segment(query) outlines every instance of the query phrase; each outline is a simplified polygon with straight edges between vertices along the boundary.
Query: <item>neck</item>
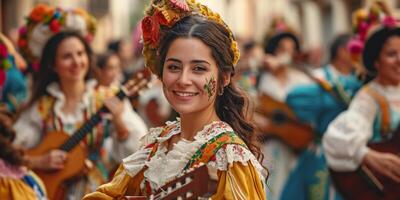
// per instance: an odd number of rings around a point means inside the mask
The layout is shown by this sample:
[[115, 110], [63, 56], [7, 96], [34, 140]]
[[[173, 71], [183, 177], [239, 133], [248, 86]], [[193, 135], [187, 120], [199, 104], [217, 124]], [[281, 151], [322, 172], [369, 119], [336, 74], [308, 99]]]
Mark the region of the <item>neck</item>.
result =
[[333, 60], [331, 63], [335, 69], [339, 71], [341, 73], [339, 74], [345, 75], [349, 75], [352, 71], [351, 66], [347, 65], [349, 64], [345, 62], [340, 60], [341, 59], [335, 59], [337, 60]]
[[287, 66], [283, 66], [273, 71], [272, 74], [280, 81], [284, 83], [286, 82], [288, 71]]
[[391, 80], [386, 78], [387, 77], [383, 77], [379, 74], [376, 78], [376, 80], [380, 85], [385, 86], [399, 86], [400, 84], [400, 82], [398, 81]]
[[84, 92], [85, 92], [85, 81], [70, 82], [66, 82], [60, 81], [60, 88], [64, 95], [66, 99], [66, 102], [75, 101], [80, 101]]
[[[181, 114], [180, 119], [181, 117], [181, 137], [188, 140], [193, 140], [193, 139], [197, 133], [198, 132], [202, 130], [207, 124], [209, 124], [214, 121], [220, 121], [220, 120], [215, 111], [215, 109], [206, 109], [206, 110], [202, 112], [198, 112], [191, 114], [184, 114], [186, 115]], [[214, 106], [212, 103], [210, 106]]]

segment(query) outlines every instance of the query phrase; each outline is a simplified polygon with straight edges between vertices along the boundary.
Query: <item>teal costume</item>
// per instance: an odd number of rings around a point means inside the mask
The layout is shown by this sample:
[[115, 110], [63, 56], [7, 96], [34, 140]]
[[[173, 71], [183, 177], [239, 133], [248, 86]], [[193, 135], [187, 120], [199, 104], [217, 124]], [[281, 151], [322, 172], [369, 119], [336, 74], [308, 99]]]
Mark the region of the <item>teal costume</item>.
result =
[[309, 199], [313, 200], [330, 199], [341, 199], [337, 193], [330, 194], [330, 180], [326, 162], [321, 143], [321, 139], [329, 124], [338, 114], [347, 109], [348, 103], [362, 85], [354, 73], [348, 76], [339, 75], [334, 78], [332, 72], [326, 65], [323, 70], [327, 82], [331, 87], [330, 92], [317, 83], [299, 86], [295, 88], [287, 95], [286, 102], [292, 109], [296, 115], [301, 121], [312, 125], [316, 136], [312, 146], [301, 153], [296, 166], [291, 173], [281, 195], [281, 200], [304, 200]]
[[25, 79], [22, 73], [16, 67], [15, 63], [14, 58], [10, 56], [12, 61], [12, 67], [6, 71], [6, 79], [4, 83], [3, 87], [0, 87], [0, 98], [1, 96], [0, 102], [5, 104], [10, 112], [15, 112], [18, 106], [26, 100], [27, 96], [27, 87]]

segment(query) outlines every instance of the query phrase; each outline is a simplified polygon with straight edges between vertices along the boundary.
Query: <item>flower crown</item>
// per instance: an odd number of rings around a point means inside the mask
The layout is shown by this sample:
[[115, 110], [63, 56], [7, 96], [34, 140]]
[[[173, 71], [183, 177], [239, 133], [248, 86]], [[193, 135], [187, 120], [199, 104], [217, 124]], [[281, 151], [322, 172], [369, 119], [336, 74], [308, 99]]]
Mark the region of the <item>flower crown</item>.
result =
[[399, 21], [394, 16], [388, 6], [384, 0], [375, 0], [371, 5], [370, 9], [362, 8], [355, 11], [352, 16], [352, 20], [354, 36], [349, 42], [347, 46], [354, 64], [359, 73], [363, 74], [367, 73], [361, 64], [361, 55], [364, 49], [365, 42], [372, 33], [380, 27], [386, 27], [391, 28], [395, 27], [399, 25]]
[[232, 32], [222, 19], [218, 13], [212, 11], [206, 6], [196, 2], [195, 0], [152, 0], [148, 9], [146, 10], [145, 15], [141, 22], [143, 34], [143, 40], [144, 44], [143, 53], [145, 60], [145, 66], [149, 68], [155, 74], [159, 74], [159, 70], [156, 65], [156, 61], [158, 53], [157, 50], [159, 45], [159, 41], [162, 36], [160, 30], [165, 27], [170, 28], [177, 22], [187, 16], [193, 15], [197, 14], [224, 26], [228, 30], [231, 43], [231, 48], [234, 53], [233, 65], [236, 65], [239, 59], [240, 55], [237, 43], [234, 38]]
[[18, 47], [20, 48], [23, 55], [34, 70], [38, 70], [39, 62], [43, 47], [50, 37], [61, 31], [72, 30], [80, 32], [88, 42], [92, 41], [96, 30], [96, 23], [94, 18], [85, 11], [78, 8], [67, 10], [60, 8], [51, 7], [43, 4], [38, 4], [26, 18], [26, 25], [21, 27], [19, 31]]
[[284, 33], [285, 32], [290, 33], [297, 36], [298, 34], [293, 27], [288, 24], [284, 17], [280, 16], [276, 16], [272, 18], [272, 19], [265, 37], [266, 41], [267, 40], [280, 33]]

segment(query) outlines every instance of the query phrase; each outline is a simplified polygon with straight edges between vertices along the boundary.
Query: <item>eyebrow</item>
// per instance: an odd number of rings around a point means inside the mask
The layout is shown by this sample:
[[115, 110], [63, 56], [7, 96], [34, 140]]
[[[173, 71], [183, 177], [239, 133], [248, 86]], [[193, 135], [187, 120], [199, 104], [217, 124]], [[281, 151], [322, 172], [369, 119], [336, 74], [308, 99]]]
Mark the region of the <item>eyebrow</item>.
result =
[[[204, 60], [191, 60], [190, 63], [204, 63], [210, 65], [211, 65], [210, 63]], [[182, 61], [176, 58], [169, 58], [165, 61], [167, 62], [168, 61], [172, 61], [182, 63]]]

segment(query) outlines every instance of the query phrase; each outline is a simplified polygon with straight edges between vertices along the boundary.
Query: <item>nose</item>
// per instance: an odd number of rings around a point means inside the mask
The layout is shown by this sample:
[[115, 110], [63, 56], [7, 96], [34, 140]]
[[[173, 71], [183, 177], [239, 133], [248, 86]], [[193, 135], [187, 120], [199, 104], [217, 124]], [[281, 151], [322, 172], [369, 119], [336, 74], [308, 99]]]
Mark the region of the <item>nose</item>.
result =
[[185, 69], [186, 70], [182, 70], [179, 77], [178, 82], [178, 84], [183, 86], [186, 85], [190, 85], [191, 83], [191, 78], [190, 71]]
[[79, 55], [75, 54], [72, 56], [73, 65], [74, 64], [76, 66], [79, 64], [80, 60], [80, 59]]

